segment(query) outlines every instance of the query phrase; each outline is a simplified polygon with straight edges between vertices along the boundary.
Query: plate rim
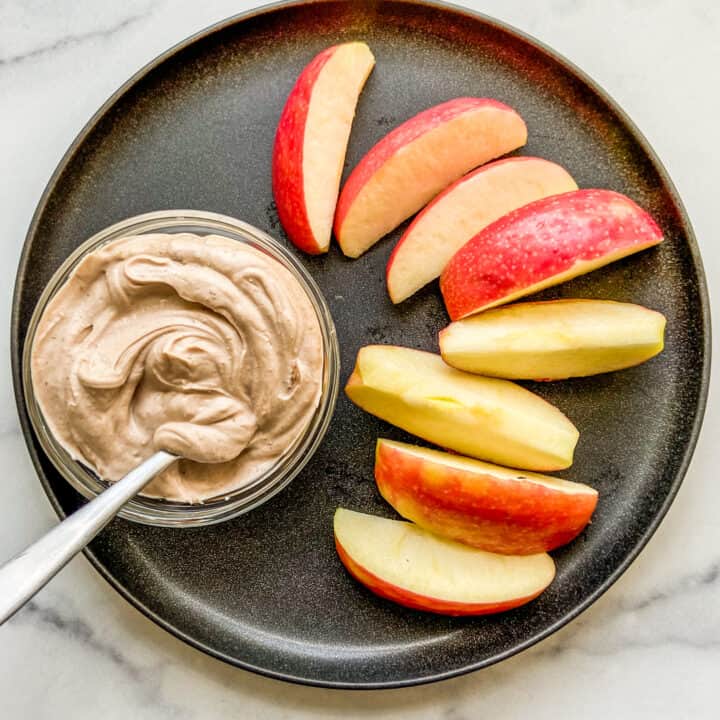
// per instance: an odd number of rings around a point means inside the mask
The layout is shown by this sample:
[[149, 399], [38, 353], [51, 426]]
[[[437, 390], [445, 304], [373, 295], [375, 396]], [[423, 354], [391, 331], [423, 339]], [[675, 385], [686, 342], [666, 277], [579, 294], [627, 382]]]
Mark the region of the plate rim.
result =
[[[698, 277], [698, 297], [701, 310], [703, 335], [702, 364], [698, 401], [686, 447], [669, 491], [661, 506], [645, 530], [614, 571], [586, 598], [551, 625], [504, 652], [454, 669], [405, 679], [356, 683], [344, 681], [323, 680], [272, 670], [228, 655], [192, 637], [160, 616], [131, 594], [102, 564], [88, 546], [82, 551], [92, 566], [125, 600], [164, 630], [196, 649], [227, 664], [270, 678], [307, 686], [346, 690], [394, 689], [432, 683], [470, 673], [488, 667], [520, 653], [552, 635], [595, 603], [626, 571], [646, 546], [664, 519], [685, 478], [698, 441], [707, 405], [712, 355], [711, 310], [706, 275], [693, 226], [678, 191], [662, 162], [645, 136], [626, 112], [605, 89], [583, 70], [544, 42], [508, 23], [469, 8], [441, 0], [394, 0], [397, 4], [424, 7], [460, 15], [511, 35], [542, 53], [589, 88], [629, 131], [648, 158], [674, 200], [681, 224], [687, 236], [689, 252]], [[256, 17], [295, 7], [315, 5], [339, 0], [280, 0], [237, 13], [206, 27], [176, 43], [141, 67], [107, 98], [81, 129], [61, 158], [46, 185], [36, 207], [24, 239], [15, 277], [10, 320], [10, 352], [14, 396], [24, 443], [44, 492], [54, 511], [60, 519], [67, 517], [44, 476], [37, 451], [27, 440], [32, 433], [22, 391], [22, 362], [18, 355], [19, 303], [27, 267], [30, 243], [60, 178], [78, 151], [98, 124], [119, 100], [150, 73], [165, 62], [194, 44], [218, 32]]]

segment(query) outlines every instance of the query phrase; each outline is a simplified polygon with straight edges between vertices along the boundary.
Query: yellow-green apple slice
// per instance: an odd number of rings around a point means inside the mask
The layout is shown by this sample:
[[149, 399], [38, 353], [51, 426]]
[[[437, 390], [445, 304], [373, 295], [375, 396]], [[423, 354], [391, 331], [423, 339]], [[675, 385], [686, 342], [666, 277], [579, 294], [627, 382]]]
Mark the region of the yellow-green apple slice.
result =
[[375, 478], [381, 494], [402, 516], [431, 532], [490, 552], [512, 555], [528, 555], [548, 551], [570, 542], [587, 525], [597, 504], [597, 492], [589, 486], [539, 474], [515, 470], [436, 450], [380, 439], [376, 451]]
[[490, 553], [439, 537], [410, 523], [383, 518], [338, 508], [334, 518], [334, 535], [339, 558], [353, 577], [377, 595], [407, 607], [447, 615], [480, 615], [504, 611], [523, 605], [538, 596], [554, 579], [555, 567], [552, 558], [545, 553], [521, 556], [512, 556]]
[[395, 346], [370, 345], [359, 350], [354, 371], [346, 384], [346, 393], [353, 402], [365, 410], [411, 433], [443, 447], [471, 456], [508, 466], [541, 471], [562, 469], [571, 465], [579, 432], [561, 411], [535, 394], [510, 381], [476, 376], [450, 367], [436, 354]]
[[442, 274], [440, 284], [446, 307], [453, 320], [514, 300], [588, 272], [661, 242], [662, 232], [651, 216], [629, 198], [612, 190], [588, 189], [570, 192], [535, 201], [511, 212], [482, 230], [454, 255]]
[[313, 254], [325, 253], [329, 246], [335, 209], [348, 141], [359, 95], [374, 65], [374, 56], [364, 42], [351, 42], [328, 48], [315, 57], [301, 73], [284, 106], [276, 133], [272, 162], [272, 177], [273, 191], [279, 217], [291, 241], [301, 250]]
[[384, 137], [366, 154], [353, 171], [341, 191], [336, 210], [334, 230], [342, 250], [347, 256], [358, 257], [377, 241], [422, 207], [442, 190], [471, 169], [524, 145], [528, 136], [524, 121], [513, 109], [495, 100], [484, 98], [457, 98], [428, 109], [411, 118]]
[[399, 240], [387, 264], [387, 286], [392, 302], [399, 303], [439, 276], [453, 255], [467, 242], [484, 228], [509, 212], [538, 199], [574, 190], [578, 187], [567, 171], [555, 163], [536, 157], [512, 157], [490, 163], [461, 178], [441, 193], [419, 213]]
[[497, 308], [452, 323], [440, 333], [440, 349], [445, 362], [459, 369], [483, 375], [514, 379], [557, 380], [572, 377], [581, 377], [627, 368], [644, 362], [662, 351], [664, 344], [665, 317], [660, 313], [635, 304], [598, 300], [564, 299], [551, 301], [520, 303]]

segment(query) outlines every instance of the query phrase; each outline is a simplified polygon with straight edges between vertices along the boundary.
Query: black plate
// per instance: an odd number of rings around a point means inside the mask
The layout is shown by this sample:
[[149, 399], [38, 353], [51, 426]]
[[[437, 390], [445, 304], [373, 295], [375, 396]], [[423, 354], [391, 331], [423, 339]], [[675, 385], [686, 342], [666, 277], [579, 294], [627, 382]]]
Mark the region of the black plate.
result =
[[[19, 373], [26, 326], [40, 292], [61, 261], [90, 234], [129, 215], [165, 208], [199, 208], [236, 216], [283, 238], [272, 201], [269, 166], [275, 125], [286, 96], [303, 65], [327, 44], [358, 38], [368, 40], [378, 62], [360, 101], [347, 159], [349, 168], [389, 129], [427, 106], [461, 95], [493, 96], [515, 107], [527, 121], [530, 139], [523, 153], [543, 156], [565, 165], [582, 186], [608, 187], [628, 194], [658, 218], [667, 239], [663, 245], [542, 294], [546, 297], [595, 297], [640, 302], [667, 314], [667, 350], [642, 367], [588, 379], [531, 387], [563, 409], [582, 431], [574, 466], [564, 476], [591, 484], [601, 492], [595, 520], [573, 544], [556, 552], [558, 579], [537, 601], [508, 614], [477, 619], [453, 619], [406, 610], [373, 596], [349, 578], [334, 553], [331, 518], [336, 505], [393, 516], [377, 492], [372, 477], [374, 442], [379, 434], [401, 439], [407, 436], [340, 399], [328, 437], [307, 468], [284, 492], [248, 516], [208, 529], [178, 530], [151, 528], [117, 520], [89, 547], [88, 558], [118, 591], [156, 622], [196, 647], [236, 665], [287, 680], [338, 687], [389, 687], [441, 679], [497, 662], [547, 636], [592, 603], [624, 571], [655, 530], [681, 483], [699, 430], [707, 389], [709, 365], [709, 309], [700, 258], [681, 202], [651, 148], [619, 108], [582, 73], [539, 43], [490, 19], [449, 7], [403, 2], [332, 2], [273, 7], [226, 21], [179, 45], [141, 71], [105, 104], [79, 136], [52, 177], [30, 227], [17, 278], [12, 333], [15, 390], [26, 441], [45, 490], [60, 516], [76, 509], [82, 500], [49, 464], [29, 426]], [[447, 321], [436, 285], [396, 308], [386, 298], [384, 267], [399, 230], [355, 262], [346, 260], [334, 246], [326, 257], [302, 259], [326, 294], [337, 325], [345, 380], [361, 344], [381, 342], [436, 349], [436, 333]]]

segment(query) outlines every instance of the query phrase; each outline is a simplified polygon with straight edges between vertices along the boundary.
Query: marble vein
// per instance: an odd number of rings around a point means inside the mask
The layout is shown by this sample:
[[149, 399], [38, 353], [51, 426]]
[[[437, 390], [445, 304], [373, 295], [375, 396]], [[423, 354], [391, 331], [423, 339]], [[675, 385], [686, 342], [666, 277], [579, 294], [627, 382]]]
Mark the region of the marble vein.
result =
[[189, 717], [187, 710], [163, 699], [161, 688], [161, 676], [164, 663], [158, 662], [151, 667], [146, 667], [132, 661], [114, 645], [102, 639], [88, 622], [76, 615], [59, 610], [56, 605], [51, 606], [31, 599], [11, 622], [18, 623], [26, 623], [40, 629], [58, 633], [81, 646], [86, 650], [107, 661], [128, 679], [141, 697], [145, 708], [152, 706], [156, 713], [162, 713], [163, 717], [183, 719]]
[[634, 601], [620, 600], [620, 606], [623, 611], [642, 611], [660, 602], [667, 601], [680, 595], [690, 593], [698, 589], [702, 589], [717, 584], [720, 588], [720, 558], [705, 568], [681, 577], [674, 581], [667, 589], [654, 591], [645, 597]]
[[624, 638], [613, 643], [608, 643], [604, 646], [597, 644], [592, 646], [588, 644], [579, 645], [574, 643], [560, 643], [547, 650], [541, 650], [538, 654], [551, 658], [557, 658], [573, 653], [581, 654], [587, 657], [617, 657], [626, 653], [643, 650], [651, 650], [659, 648], [681, 647], [690, 648], [694, 650], [712, 652], [720, 649], [720, 638], [712, 638], [705, 641], [694, 640], [677, 635], [659, 635], [653, 640], [641, 640], [629, 638]]
[[70, 47], [80, 45], [88, 41], [98, 39], [106, 39], [145, 19], [149, 13], [144, 13], [128, 17], [109, 27], [78, 34], [64, 36], [51, 43], [46, 44], [21, 53], [5, 56], [0, 56], [0, 67], [12, 66]]
[[[700, 651], [714, 651], [720, 648], [720, 624], [711, 612], [703, 612], [703, 608], [715, 608], [718, 603], [717, 591], [720, 587], [720, 559], [714, 559], [704, 567], [674, 579], [665, 586], [654, 589], [636, 599], [612, 596], [604, 598], [601, 623], [582, 615], [560, 634], [537, 649], [538, 654], [554, 658], [577, 652], [589, 657], [601, 657], [654, 648], [685, 647]], [[654, 613], [670, 602], [692, 622], [682, 623], [659, 622]]]
[[30, 600], [12, 622], [20, 622], [25, 621], [49, 628], [65, 635], [77, 642], [82, 644], [88, 649], [100, 654], [106, 659], [119, 668], [133, 680], [139, 682], [142, 678], [142, 672], [140, 668], [134, 665], [116, 648], [98, 638], [95, 632], [89, 624], [80, 618], [66, 615], [54, 607], [46, 606], [35, 600]]

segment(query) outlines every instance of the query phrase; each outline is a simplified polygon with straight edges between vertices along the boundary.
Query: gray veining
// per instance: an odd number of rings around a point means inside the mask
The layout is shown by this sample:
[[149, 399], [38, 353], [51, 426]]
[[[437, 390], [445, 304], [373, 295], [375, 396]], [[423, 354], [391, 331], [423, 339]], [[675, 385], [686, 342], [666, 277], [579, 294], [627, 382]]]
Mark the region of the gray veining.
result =
[[60, 51], [73, 46], [79, 45], [89, 40], [102, 39], [108, 38], [125, 29], [137, 23], [143, 19], [143, 14], [126, 18], [111, 26], [82, 33], [63, 36], [51, 43], [32, 48], [20, 53], [8, 55], [0, 55], [0, 67], [12, 65]]

